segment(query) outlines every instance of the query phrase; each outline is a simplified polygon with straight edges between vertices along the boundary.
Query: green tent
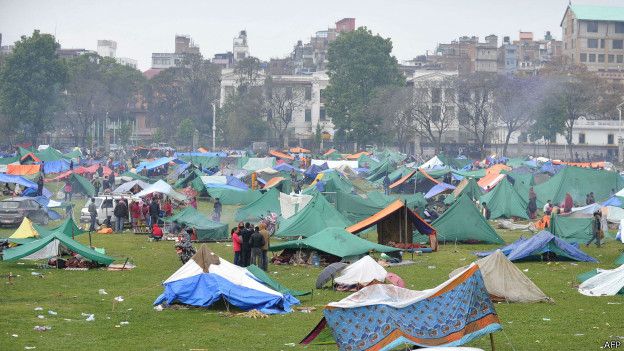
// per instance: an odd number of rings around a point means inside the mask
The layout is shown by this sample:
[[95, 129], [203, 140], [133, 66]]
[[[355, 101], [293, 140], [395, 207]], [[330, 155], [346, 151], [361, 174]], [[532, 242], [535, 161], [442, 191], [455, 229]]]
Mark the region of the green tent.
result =
[[358, 257], [366, 254], [371, 251], [381, 252], [383, 253], [399, 251], [399, 249], [371, 242], [348, 232], [344, 229], [340, 227], [328, 227], [306, 238], [290, 241], [275, 245], [271, 245], [269, 251], [280, 251], [286, 249], [304, 249], [321, 251], [341, 258]]
[[367, 155], [361, 155], [358, 159], [358, 165], [360, 168], [364, 168], [373, 169], [381, 162], [379, 161], [374, 159]]
[[270, 288], [283, 294], [289, 294], [293, 296], [301, 296], [310, 295], [313, 291], [302, 291], [292, 290], [271, 279], [269, 275], [257, 266], [252, 264], [246, 268], [255, 278]]
[[282, 218], [278, 219], [278, 229], [275, 235], [281, 237], [297, 237], [299, 236], [308, 237], [319, 232], [328, 227], [340, 227], [344, 228], [350, 225], [349, 221], [328, 202], [321, 194], [317, 192], [306, 206], [296, 214], [286, 219]]
[[486, 169], [476, 169], [478, 170], [470, 171], [460, 171], [462, 170], [453, 171], [454, 174], [464, 177], [474, 178], [479, 179], [485, 177], [486, 173]]
[[[78, 253], [85, 258], [101, 264], [108, 265], [112, 263], [114, 259], [101, 253], [74, 240], [65, 232], [68, 226], [60, 225], [62, 226], [51, 231], [44, 235], [39, 239], [14, 248], [4, 250], [3, 255], [3, 260], [10, 261], [26, 257], [34, 254], [47, 247], [51, 244], [54, 245], [56, 240], [60, 246], [63, 246], [74, 252]], [[70, 224], [74, 224], [72, 220]], [[50, 257], [42, 257], [42, 259]]]
[[374, 168], [370, 169], [368, 177], [364, 178], [367, 180], [373, 182], [380, 179], [383, 179], [385, 175], [390, 173], [395, 169], [394, 164], [390, 161], [386, 160], [376, 165]]
[[201, 242], [225, 240], [229, 239], [228, 225], [213, 221], [193, 207], [188, 207], [178, 212], [173, 215], [173, 216], [165, 218], [166, 223], [176, 221], [179, 223], [184, 224], [195, 229], [197, 236], [197, 240]]
[[387, 149], [381, 152], [376, 152], [375, 151], [374, 156], [381, 161], [386, 160], [387, 160], [398, 163], [401, 162], [407, 158], [407, 155], [402, 153], [393, 151]]
[[45, 237], [53, 233], [59, 233], [71, 238], [82, 234], [87, 233], [88, 232], [79, 228], [71, 217], [68, 217], [64, 222], [57, 226], [49, 229], [38, 225], [37, 224], [33, 224], [34, 229], [39, 233], [40, 237]]
[[336, 194], [336, 204], [335, 202], [336, 209], [350, 221], [354, 223], [357, 223], [369, 217], [385, 208], [392, 200], [390, 197], [364, 198], [358, 195], [348, 193], [338, 192]]
[[18, 148], [18, 154], [20, 158], [21, 158], [29, 154], [34, 152], [34, 149], [33, 151], [31, 146], [31, 148], [24, 148], [20, 146]]
[[69, 180], [72, 186], [72, 191], [74, 194], [79, 193], [83, 194], [87, 196], [91, 197], [95, 196], [95, 188], [89, 180], [82, 176], [76, 173], [72, 173], [69, 178]]
[[543, 204], [548, 200], [552, 200], [554, 204], [559, 204], [564, 200], [566, 193], [570, 193], [576, 204], [585, 204], [586, 195], [593, 191], [596, 201], [600, 202], [609, 198], [611, 194], [612, 189], [616, 191], [620, 189], [624, 188], [624, 182], [621, 176], [616, 172], [567, 166], [547, 181], [534, 187], [536, 193], [539, 201]]
[[253, 202], [262, 196], [262, 192], [258, 190], [237, 190], [221, 188], [210, 188], [206, 190], [212, 198], [220, 198], [221, 203], [224, 205], [247, 205]]
[[148, 183], [154, 183], [155, 181], [154, 179], [140, 175], [139, 174], [128, 171], [126, 171], [119, 176], [122, 177], [127, 177], [132, 179], [133, 180], [141, 180]]
[[63, 158], [67, 159], [68, 160], [81, 158], [82, 156], [82, 152], [78, 149], [74, 149], [74, 150], [65, 154], [63, 154]]
[[386, 195], [378, 191], [373, 191], [366, 194], [368, 199], [373, 202], [377, 206], [382, 206], [384, 208], [390, 203], [397, 199], [405, 201], [408, 207], [421, 215], [427, 205], [427, 201], [422, 193], [406, 194], [396, 194]]
[[439, 218], [432, 223], [437, 232], [438, 241], [443, 242], [453, 242], [457, 241], [462, 242], [480, 242], [498, 244], [503, 244], [504, 240], [500, 237], [481, 214], [477, 208], [467, 195], [464, 194], [459, 197]]
[[[388, 178], [389, 178], [391, 182], [394, 182], [414, 171], [414, 169], [406, 167], [407, 166], [401, 166], [399, 167], [388, 174]], [[383, 184], [383, 176], [382, 178], [376, 180], [374, 183], [381, 185]]]
[[527, 202], [522, 198], [511, 184], [505, 177], [490, 191], [482, 196], [479, 201], [481, 203], [486, 203], [491, 212], [490, 219], [496, 219], [501, 217], [508, 218], [516, 217], [525, 219], [529, 219], [527, 212]]
[[566, 241], [571, 243], [575, 242], [581, 244], [583, 244], [590, 240], [592, 236], [592, 224], [593, 218], [577, 218], [565, 216], [553, 215], [551, 217], [549, 231], [554, 235], [561, 238]]
[[340, 160], [342, 159], [342, 155], [337, 150], [333, 150], [331, 153], [323, 155], [322, 158], [322, 159], [331, 160]]
[[35, 152], [34, 155], [42, 161], [47, 162], [60, 160], [64, 158], [63, 154], [59, 151], [51, 147]]
[[443, 162], [445, 166], [450, 167], [454, 169], [461, 169], [472, 162], [470, 159], [466, 158], [452, 158], [447, 156], [443, 154], [439, 154], [441, 155], [437, 155], [438, 159]]
[[[512, 171], [506, 174], [513, 179], [513, 186], [524, 201], [528, 203], [528, 195], [531, 187], [535, 185], [534, 179], [534, 175], [531, 173], [521, 173]], [[542, 203], [538, 202], [538, 207], [543, 207]], [[503, 171], [502, 173], [507, 173]]]
[[216, 167], [220, 167], [221, 162], [221, 158], [217, 157], [201, 156], [182, 156], [178, 158], [187, 163], [191, 163], [196, 166], [200, 166], [201, 164], [202, 169], [207, 169]]
[[321, 180], [324, 184], [324, 192], [339, 192], [350, 193], [354, 190], [353, 184], [349, 180], [342, 176], [337, 172], [324, 172]]
[[0, 165], [7, 165], [13, 163], [18, 162], [20, 158], [19, 156], [14, 156], [12, 157], [6, 157], [0, 158]]
[[235, 215], [235, 219], [238, 221], [255, 221], [259, 220], [260, 216], [266, 216], [268, 211], [281, 215], [281, 211], [279, 197], [279, 192], [276, 188], [271, 188], [258, 199], [247, 205], [238, 209]]
[[248, 156], [242, 156], [238, 158], [237, 157], [236, 164], [236, 168], [238, 169], [242, 169], [244, 165], [248, 162], [249, 158]]
[[198, 192], [203, 192], [206, 188], [204, 184], [201, 179], [201, 176], [206, 175], [197, 169], [194, 169], [185, 177], [177, 180], [173, 186], [174, 188], [178, 189], [185, 188], [190, 186], [193, 189]]
[[510, 167], [515, 168], [517, 168], [525, 165], [526, 160], [523, 158], [510, 158], [504, 163]]
[[470, 199], [474, 201], [479, 199], [483, 194], [482, 190], [475, 179], [476, 178], [464, 178], [457, 187], [455, 191], [454, 191], [445, 198], [444, 204], [450, 205], [462, 194], [466, 194]]

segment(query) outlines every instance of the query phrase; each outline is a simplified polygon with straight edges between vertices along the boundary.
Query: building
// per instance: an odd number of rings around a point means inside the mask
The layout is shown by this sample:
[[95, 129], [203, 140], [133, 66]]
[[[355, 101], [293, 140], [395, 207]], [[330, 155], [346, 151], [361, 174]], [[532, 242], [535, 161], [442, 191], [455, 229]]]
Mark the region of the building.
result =
[[[289, 140], [300, 140], [302, 145], [312, 141], [316, 132], [317, 125], [321, 126], [321, 131], [325, 134], [334, 135], [334, 127], [329, 117], [326, 113], [323, 99], [320, 92], [329, 85], [329, 77], [323, 72], [315, 72], [309, 75], [290, 75], [270, 74], [274, 89], [282, 89], [287, 90], [288, 94], [299, 100], [299, 107], [292, 112], [292, 121], [289, 126]], [[220, 101], [220, 107], [224, 104], [227, 99], [235, 93], [239, 80], [233, 69], [222, 70]], [[266, 71], [262, 71], [255, 84], [257, 86], [263, 86], [267, 75]]]
[[335, 23], [336, 27], [336, 32], [340, 33], [351, 32], [355, 30], [355, 18], [343, 18]]
[[116, 57], [117, 43], [116, 41], [110, 40], [98, 40], [97, 43], [97, 52], [99, 56], [104, 57], [109, 57], [114, 58]]
[[217, 65], [224, 69], [232, 68], [234, 65], [235, 60], [234, 59], [234, 54], [232, 52], [228, 52], [224, 53], [216, 53], [211, 61], [212, 63]]
[[138, 64], [137, 60], [129, 58], [123, 57], [116, 57], [115, 59], [117, 63], [137, 69], [138, 65]]
[[152, 63], [151, 68], [158, 69], [164, 69], [181, 65], [184, 61], [185, 55], [196, 54], [200, 54], [200, 48], [194, 44], [189, 35], [175, 35], [175, 51], [172, 53], [152, 53]]
[[476, 53], [474, 61], [475, 61], [474, 67], [476, 72], [489, 72], [496, 73], [498, 70], [498, 37], [492, 34], [486, 37], [484, 43], [477, 43], [475, 50]]
[[95, 51], [82, 48], [78, 49], [67, 49], [61, 48], [57, 50], [57, 53], [60, 59], [69, 59], [77, 57], [86, 54], [97, 54], [97, 52]]
[[250, 53], [248, 44], [247, 39], [247, 35], [246, 30], [241, 30], [239, 36], [233, 39], [233, 51], [232, 51], [235, 63], [244, 59], [250, 57]]
[[589, 71], [597, 72], [598, 75], [608, 79], [619, 80], [624, 79], [624, 7], [614, 7], [587, 5], [569, 5], [566, 9], [560, 25], [563, 33], [563, 55], [570, 63], [585, 65]]
[[442, 43], [437, 45], [434, 55], [428, 57], [428, 59], [443, 70], [455, 70], [462, 74], [471, 73], [475, 72], [476, 50], [479, 38], [475, 36], [463, 36], [455, 40], [451, 41], [451, 43]]
[[506, 35], [503, 39], [503, 43], [499, 49], [499, 72], [508, 75], [515, 74], [517, 70], [517, 61], [518, 49], [517, 45], [510, 42], [510, 37]]

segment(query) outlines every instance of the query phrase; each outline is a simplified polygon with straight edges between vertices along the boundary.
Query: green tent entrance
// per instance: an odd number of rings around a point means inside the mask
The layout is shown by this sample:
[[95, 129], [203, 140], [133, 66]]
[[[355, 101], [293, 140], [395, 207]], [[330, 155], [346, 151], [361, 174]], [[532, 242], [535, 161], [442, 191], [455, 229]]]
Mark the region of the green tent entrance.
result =
[[504, 177], [491, 191], [481, 196], [479, 203], [486, 203], [491, 212], [490, 219], [496, 219], [501, 217], [508, 218], [516, 217], [528, 220], [529, 218], [527, 212], [527, 203], [520, 195], [509, 181]]

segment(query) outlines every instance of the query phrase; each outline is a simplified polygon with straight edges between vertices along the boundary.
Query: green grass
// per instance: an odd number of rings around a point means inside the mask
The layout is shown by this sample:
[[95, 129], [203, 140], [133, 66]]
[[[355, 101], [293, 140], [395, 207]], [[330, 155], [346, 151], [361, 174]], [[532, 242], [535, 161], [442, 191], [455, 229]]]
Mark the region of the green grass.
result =
[[[275, 350], [304, 349], [295, 345], [312, 329], [322, 316], [322, 306], [331, 301], [337, 301], [349, 294], [317, 289], [312, 297], [302, 297], [302, 306], [315, 306], [317, 310], [309, 314], [297, 312], [257, 320], [239, 317], [225, 317], [223, 308], [154, 311], [152, 303], [162, 291], [161, 282], [181, 266], [171, 242], [149, 242], [146, 236], [128, 234], [93, 235], [93, 245], [106, 248], [108, 254], [120, 259], [129, 258], [138, 268], [127, 272], [40, 270], [30, 261], [0, 262], [0, 342], [0, 350], [24, 350], [25, 346], [35, 346], [37, 350], [63, 349], [78, 350], [186, 350], [193, 349], [216, 350]], [[622, 327], [623, 306], [608, 303], [624, 303], [621, 297], [590, 298], [580, 295], [574, 287], [576, 275], [597, 267], [610, 268], [623, 247], [615, 242], [610, 242], [600, 249], [592, 247], [585, 251], [601, 260], [601, 264], [573, 263], [518, 263], [519, 267], [548, 295], [556, 300], [554, 304], [496, 304], [504, 330], [495, 335], [496, 350], [598, 350], [607, 341], [624, 334]], [[485, 245], [445, 245], [436, 253], [413, 257], [417, 264], [389, 269], [402, 277], [410, 289], [431, 288], [446, 280], [449, 272], [474, 260], [473, 252], [497, 247]], [[310, 290], [320, 269], [312, 267], [271, 266], [271, 276], [288, 287], [300, 290]], [[232, 260], [231, 246], [227, 243], [210, 243], [208, 247], [226, 259]], [[489, 350], [489, 338], [482, 338], [468, 345]], [[233, 224], [234, 207], [225, 206], [223, 219]], [[507, 243], [517, 239], [521, 233], [500, 231]], [[335, 345], [306, 347], [310, 350], [336, 350]], [[33, 331], [35, 325], [51, 326], [52, 330], [44, 332]], [[81, 313], [95, 313], [95, 321], [87, 322]], [[18, 276], [10, 286], [5, 277], [9, 272]], [[211, 204], [200, 202], [200, 210], [207, 214]], [[113, 304], [113, 298], [120, 295], [125, 298], [125, 302]], [[14, 229], [2, 229], [0, 236], [9, 236]], [[32, 271], [45, 273], [42, 278], [31, 275]], [[98, 289], [105, 289], [109, 295], [98, 295]], [[85, 244], [89, 240], [86, 235], [78, 239]], [[57, 316], [48, 315], [48, 310], [57, 311]], [[121, 321], [129, 321], [128, 325], [117, 327]], [[39, 305], [44, 311], [33, 311]], [[46, 317], [42, 320], [36, 317], [40, 314]], [[82, 207], [84, 200], [76, 202]]]

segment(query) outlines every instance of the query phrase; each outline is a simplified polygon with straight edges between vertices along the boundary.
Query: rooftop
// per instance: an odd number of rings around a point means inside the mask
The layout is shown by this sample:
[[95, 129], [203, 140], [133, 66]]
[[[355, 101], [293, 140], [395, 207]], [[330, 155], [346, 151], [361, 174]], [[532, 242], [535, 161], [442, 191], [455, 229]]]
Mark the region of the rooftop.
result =
[[619, 21], [624, 22], [624, 7], [607, 6], [585, 5], [569, 5], [566, 11], [571, 10], [574, 14], [576, 18], [582, 20], [605, 21]]

